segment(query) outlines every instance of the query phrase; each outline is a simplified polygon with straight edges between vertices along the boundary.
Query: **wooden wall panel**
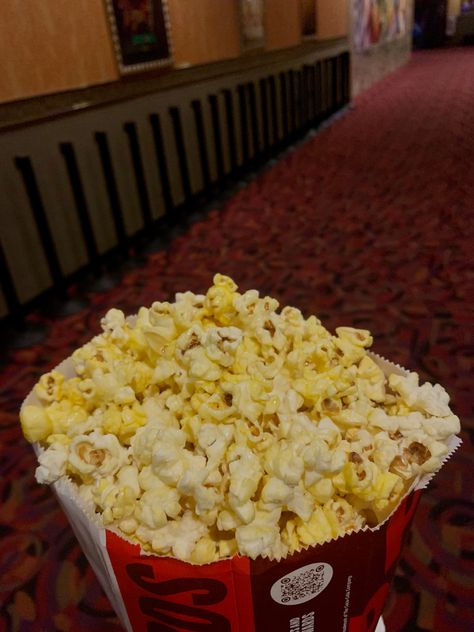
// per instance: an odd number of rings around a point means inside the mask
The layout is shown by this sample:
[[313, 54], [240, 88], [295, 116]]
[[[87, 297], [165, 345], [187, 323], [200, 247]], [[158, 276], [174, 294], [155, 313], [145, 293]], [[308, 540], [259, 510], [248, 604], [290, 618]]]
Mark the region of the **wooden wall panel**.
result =
[[317, 0], [316, 11], [316, 33], [318, 39], [327, 39], [346, 36], [349, 30], [349, 9], [347, 0]]
[[289, 47], [298, 45], [302, 40], [301, 31], [301, 2], [294, 0], [266, 0], [265, 7], [265, 35], [266, 49], [270, 50]]
[[236, 57], [240, 54], [240, 30], [238, 4], [237, 0], [168, 0], [173, 56], [176, 64], [199, 64]]
[[118, 74], [103, 0], [11, 0], [2, 3], [0, 26], [0, 58], [2, 62], [0, 76], [0, 101], [5, 102], [42, 94], [62, 91], [115, 80]]

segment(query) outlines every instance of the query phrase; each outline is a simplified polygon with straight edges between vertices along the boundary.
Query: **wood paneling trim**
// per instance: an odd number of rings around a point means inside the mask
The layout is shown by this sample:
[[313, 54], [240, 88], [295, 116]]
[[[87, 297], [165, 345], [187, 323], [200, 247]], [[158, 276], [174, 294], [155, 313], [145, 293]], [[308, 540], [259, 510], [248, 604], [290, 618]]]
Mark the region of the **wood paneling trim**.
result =
[[177, 87], [214, 79], [222, 76], [242, 73], [271, 64], [295, 60], [305, 55], [320, 51], [322, 55], [329, 49], [341, 52], [349, 50], [348, 38], [332, 38], [319, 43], [317, 40], [306, 41], [297, 46], [282, 50], [270, 51], [256, 55], [245, 55], [238, 58], [207, 64], [186, 69], [149, 72], [145, 75], [130, 76], [111, 83], [37, 97], [17, 102], [0, 104], [0, 132], [38, 123], [91, 109]]

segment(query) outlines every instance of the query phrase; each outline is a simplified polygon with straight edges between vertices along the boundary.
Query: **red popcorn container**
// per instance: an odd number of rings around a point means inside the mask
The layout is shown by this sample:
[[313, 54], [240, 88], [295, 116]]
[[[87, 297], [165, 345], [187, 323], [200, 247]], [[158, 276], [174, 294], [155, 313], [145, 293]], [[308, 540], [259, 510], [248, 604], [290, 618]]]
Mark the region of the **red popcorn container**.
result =
[[[350, 632], [371, 632], [384, 630], [381, 615], [400, 553], [422, 490], [436, 474], [429, 474], [419, 478], [384, 522], [372, 528], [366, 527], [323, 544], [313, 545], [278, 562], [262, 558], [254, 560], [240, 555], [209, 564], [195, 565], [172, 558], [146, 554], [140, 547], [101, 525], [99, 518], [79, 495], [75, 486], [69, 479], [62, 478], [52, 486], [84, 552], [125, 629], [134, 632], [174, 632], [187, 630], [225, 632]], [[406, 370], [370, 353], [386, 374], [395, 373], [406, 375]], [[56, 368], [67, 377], [73, 376], [72, 362], [68, 358]], [[454, 436], [449, 439], [447, 461], [462, 441]], [[38, 404], [39, 400], [32, 391], [23, 404]], [[37, 455], [42, 449], [35, 444]]]

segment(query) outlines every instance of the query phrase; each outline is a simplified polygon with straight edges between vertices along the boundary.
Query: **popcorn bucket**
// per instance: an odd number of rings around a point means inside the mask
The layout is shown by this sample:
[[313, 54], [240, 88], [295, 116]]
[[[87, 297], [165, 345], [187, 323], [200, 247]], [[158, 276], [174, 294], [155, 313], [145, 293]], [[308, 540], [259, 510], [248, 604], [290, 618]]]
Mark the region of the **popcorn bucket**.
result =
[[[240, 555], [209, 564], [195, 565], [168, 557], [161, 557], [144, 553], [140, 547], [101, 525], [99, 519], [85, 503], [70, 480], [62, 479], [53, 484], [55, 492], [87, 557], [125, 629], [135, 632], [196, 630], [212, 630], [216, 632], [259, 632], [265, 630], [276, 632], [381, 632], [384, 628], [381, 615], [400, 553], [422, 490], [434, 475], [430, 474], [416, 480], [396, 508], [384, 522], [372, 528], [367, 527], [322, 544], [311, 546], [278, 562], [262, 558], [254, 560]], [[406, 370], [370, 353], [385, 373], [407, 374]], [[68, 358], [56, 368], [67, 377], [73, 376], [72, 362]], [[462, 442], [456, 436], [449, 440], [449, 458]], [[25, 400], [24, 404], [39, 404], [33, 391]], [[42, 448], [35, 444], [37, 455]]]

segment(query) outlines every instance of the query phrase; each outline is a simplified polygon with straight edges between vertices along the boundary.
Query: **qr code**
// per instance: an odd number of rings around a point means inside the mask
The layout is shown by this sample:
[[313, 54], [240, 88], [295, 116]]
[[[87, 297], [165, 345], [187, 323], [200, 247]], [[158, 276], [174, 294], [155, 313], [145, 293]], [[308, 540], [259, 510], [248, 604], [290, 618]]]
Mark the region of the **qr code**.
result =
[[311, 597], [320, 592], [324, 584], [324, 566], [320, 565], [318, 567], [307, 570], [292, 578], [284, 577], [281, 581], [281, 602], [286, 603], [293, 601], [303, 599], [310, 595]]
[[313, 598], [323, 591], [329, 583], [333, 574], [333, 569], [328, 563], [318, 563], [305, 566], [286, 575], [272, 585], [271, 595], [274, 600], [284, 605], [291, 605], [304, 602]]

